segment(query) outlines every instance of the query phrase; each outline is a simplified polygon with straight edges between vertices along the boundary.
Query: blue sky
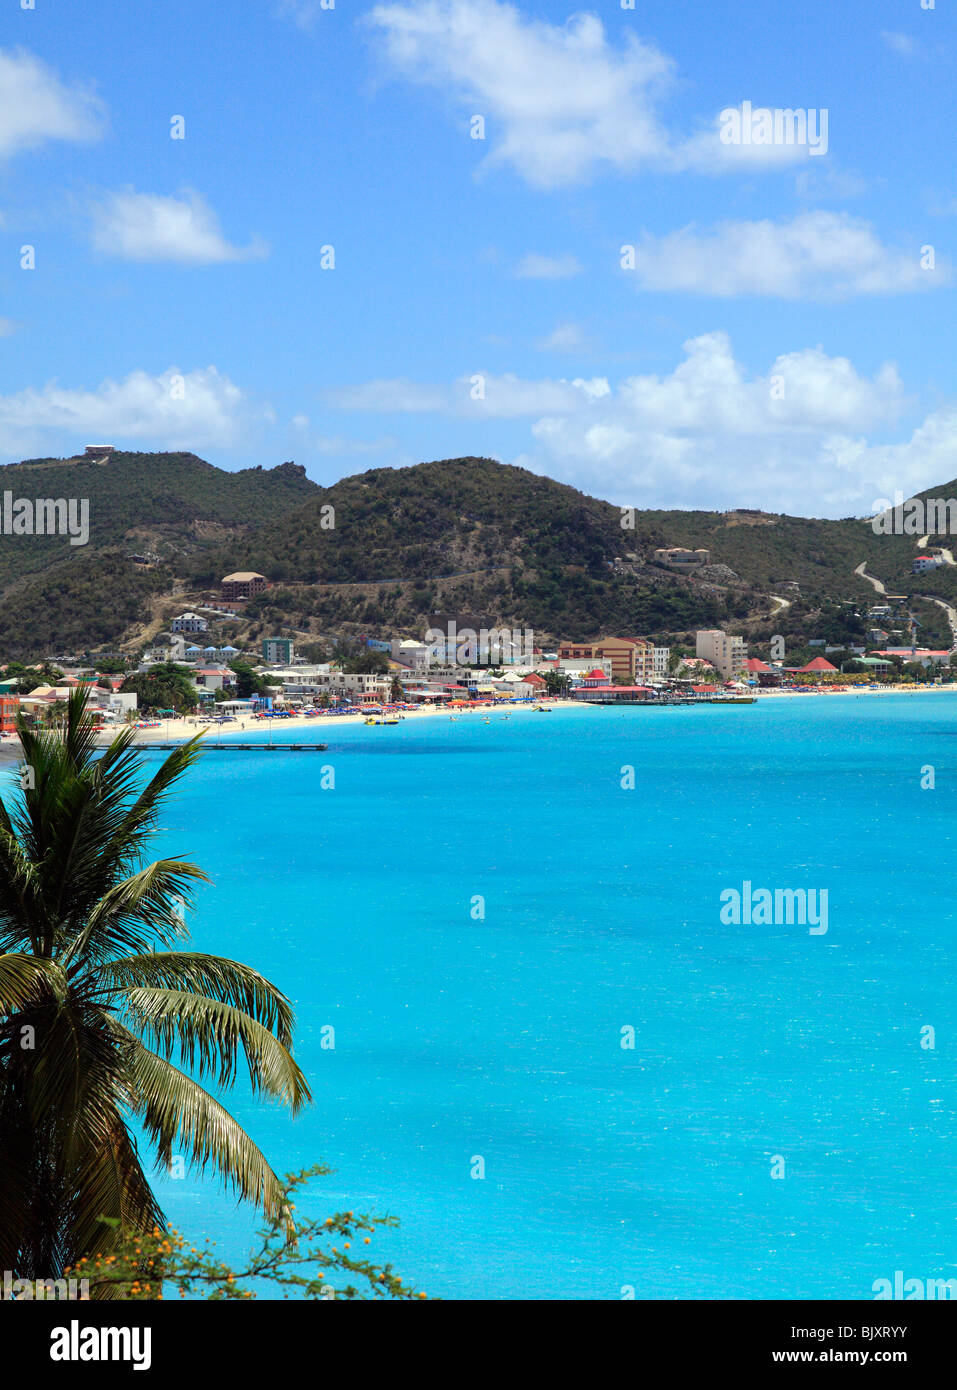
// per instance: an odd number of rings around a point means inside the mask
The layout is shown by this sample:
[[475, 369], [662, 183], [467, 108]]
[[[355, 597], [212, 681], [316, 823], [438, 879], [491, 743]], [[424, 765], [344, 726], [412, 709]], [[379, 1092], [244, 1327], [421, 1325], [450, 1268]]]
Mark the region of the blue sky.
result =
[[[189, 448], [226, 469], [296, 459], [320, 483], [372, 467], [473, 454], [518, 463], [624, 505], [758, 507], [819, 515], [867, 514], [876, 499], [948, 481], [957, 474], [957, 368], [953, 329], [957, 175], [953, 155], [957, 29], [950, 0], [744, 4], [742, 0], [636, 0], [635, 9], [410, 0], [373, 5], [313, 0], [167, 0], [161, 5], [119, 7], [111, 0], [20, 9], [10, 0], [0, 30], [0, 346], [0, 460], [75, 453], [91, 442], [143, 449]], [[742, 106], [827, 113], [827, 147], [724, 144], [721, 113]], [[173, 117], [183, 117], [186, 139], [169, 138]]]

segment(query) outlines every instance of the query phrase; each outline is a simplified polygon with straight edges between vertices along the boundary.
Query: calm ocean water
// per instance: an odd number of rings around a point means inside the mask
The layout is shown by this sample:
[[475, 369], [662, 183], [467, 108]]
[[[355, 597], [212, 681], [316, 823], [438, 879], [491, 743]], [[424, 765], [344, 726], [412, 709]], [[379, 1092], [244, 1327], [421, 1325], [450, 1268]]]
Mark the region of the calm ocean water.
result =
[[[957, 1276], [955, 1068], [957, 1017], [954, 857], [957, 772], [957, 698], [947, 695], [779, 700], [741, 708], [526, 713], [325, 730], [327, 754], [209, 754], [166, 813], [162, 849], [195, 858], [214, 878], [191, 922], [196, 947], [256, 965], [295, 1000], [299, 1059], [313, 1085], [316, 1103], [295, 1121], [236, 1090], [228, 1102], [281, 1173], [323, 1160], [338, 1170], [299, 1201], [302, 1212], [393, 1211], [402, 1229], [378, 1233], [367, 1251], [431, 1294], [452, 1298], [619, 1298], [629, 1285], [638, 1298], [871, 1298], [875, 1278]], [[219, 1193], [214, 1178], [160, 1182], [169, 1219], [235, 1259], [248, 1247], [256, 1218]], [[722, 925], [719, 894], [748, 880], [756, 887], [827, 889], [828, 933], [796, 925]], [[335, 767], [335, 790], [319, 790], [319, 766]], [[936, 790], [920, 789], [923, 766], [935, 768]], [[622, 767], [635, 767], [635, 790], [621, 789]], [[924, 1026], [936, 1029], [935, 1050], [920, 1047]], [[335, 1028], [335, 1050], [319, 1046], [325, 1025]], [[474, 896], [485, 898], [485, 920], [472, 919]], [[784, 1180], [770, 1177], [776, 1155], [784, 1159]], [[484, 1159], [485, 1179], [471, 1177], [475, 1156]]]

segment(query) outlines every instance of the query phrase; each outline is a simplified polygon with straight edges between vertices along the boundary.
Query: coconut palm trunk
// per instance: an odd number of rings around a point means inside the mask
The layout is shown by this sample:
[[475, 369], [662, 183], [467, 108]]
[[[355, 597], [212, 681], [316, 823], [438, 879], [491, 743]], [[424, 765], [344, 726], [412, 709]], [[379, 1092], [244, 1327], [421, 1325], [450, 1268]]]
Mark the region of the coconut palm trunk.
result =
[[201, 753], [199, 736], [180, 746], [147, 781], [132, 729], [125, 729], [99, 751], [83, 691], [70, 697], [63, 732], [37, 732], [20, 723], [24, 770], [0, 803], [0, 1268], [22, 1279], [53, 1279], [83, 1256], [102, 1252], [165, 1222], [138, 1149], [134, 1127], [144, 1130], [158, 1167], [180, 1152], [199, 1171], [211, 1166], [226, 1185], [273, 1217], [281, 1212], [282, 1185], [250, 1137], [203, 1083], [229, 1088], [244, 1066], [254, 1092], [279, 1099], [295, 1113], [311, 1096], [292, 1054], [293, 1013], [288, 999], [257, 971], [237, 962], [188, 950], [184, 920], [196, 884], [207, 877], [197, 866], [174, 857], [146, 862], [159, 811], [175, 785]]

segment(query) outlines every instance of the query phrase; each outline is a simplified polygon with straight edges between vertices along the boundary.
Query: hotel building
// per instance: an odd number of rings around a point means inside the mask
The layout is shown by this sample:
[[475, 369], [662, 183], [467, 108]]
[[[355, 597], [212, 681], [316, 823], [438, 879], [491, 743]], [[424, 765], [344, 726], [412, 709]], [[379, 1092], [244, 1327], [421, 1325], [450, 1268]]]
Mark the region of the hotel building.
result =
[[696, 656], [711, 662], [721, 675], [730, 680], [739, 680], [743, 672], [747, 655], [746, 641], [742, 637], [728, 635], [722, 630], [703, 630], [696, 633]]

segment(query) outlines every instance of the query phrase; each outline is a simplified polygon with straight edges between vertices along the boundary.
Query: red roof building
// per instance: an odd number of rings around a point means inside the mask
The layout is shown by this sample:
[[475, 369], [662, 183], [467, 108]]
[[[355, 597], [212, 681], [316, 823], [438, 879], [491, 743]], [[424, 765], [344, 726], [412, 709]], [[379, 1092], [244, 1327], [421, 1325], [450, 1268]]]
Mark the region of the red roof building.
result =
[[[618, 685], [614, 684], [588, 685], [581, 683], [574, 693], [575, 697], [581, 699], [588, 699], [596, 696], [605, 701], [612, 701], [626, 697], [633, 699], [637, 695], [648, 696], [654, 696], [654, 687], [638, 685]], [[608, 679], [603, 676], [603, 681]]]
[[797, 668], [798, 673], [836, 673], [838, 669], [822, 657], [815, 657], [811, 662], [801, 668]]
[[603, 686], [608, 684], [609, 678], [603, 670], [596, 668], [585, 674], [581, 675], [578, 688], [592, 689]]

